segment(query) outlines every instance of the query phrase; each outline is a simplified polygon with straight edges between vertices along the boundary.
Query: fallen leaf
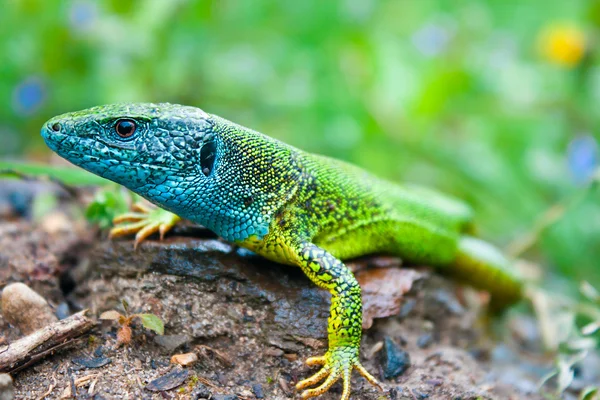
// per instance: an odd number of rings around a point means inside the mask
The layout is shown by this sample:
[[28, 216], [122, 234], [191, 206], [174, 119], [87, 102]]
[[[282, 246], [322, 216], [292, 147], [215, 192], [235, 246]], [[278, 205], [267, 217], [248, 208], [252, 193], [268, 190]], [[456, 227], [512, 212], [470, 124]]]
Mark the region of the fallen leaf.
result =
[[99, 319], [104, 320], [118, 320], [122, 315], [118, 312], [114, 310], [110, 310], [110, 311], [103, 312], [100, 316]]
[[112, 361], [110, 358], [102, 357], [95, 357], [87, 358], [81, 357], [83, 358], [74, 358], [72, 361], [77, 364], [83, 366], [87, 368], [98, 368], [104, 366], [108, 364]]
[[188, 370], [183, 370], [177, 369], [152, 381], [145, 386], [145, 389], [152, 391], [167, 391], [175, 388], [183, 384], [188, 378], [192, 373]]
[[411, 290], [413, 283], [423, 277], [423, 273], [412, 269], [391, 268], [373, 268], [357, 272], [356, 277], [362, 289], [363, 309], [363, 329], [367, 329], [371, 327], [375, 318], [382, 318], [398, 314], [400, 311], [403, 295]]

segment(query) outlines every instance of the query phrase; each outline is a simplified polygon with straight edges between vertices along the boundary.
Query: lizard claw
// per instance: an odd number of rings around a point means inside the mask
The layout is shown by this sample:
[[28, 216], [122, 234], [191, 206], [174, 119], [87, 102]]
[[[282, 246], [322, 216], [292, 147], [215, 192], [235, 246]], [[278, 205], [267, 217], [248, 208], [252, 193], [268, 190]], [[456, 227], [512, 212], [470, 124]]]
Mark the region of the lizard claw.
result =
[[318, 365], [322, 365], [326, 364], [327, 360], [325, 356], [322, 356], [318, 357], [311, 357], [306, 360], [305, 363], [310, 366]]
[[132, 207], [132, 212], [126, 213], [116, 217], [113, 220], [114, 227], [109, 231], [109, 238], [113, 238], [135, 234], [134, 249], [149, 236], [154, 233], [159, 233], [161, 241], [164, 236], [181, 218], [174, 214], [160, 208], [155, 207], [151, 207], [142, 203], [135, 203]]
[[297, 383], [296, 389], [301, 390], [307, 387], [315, 385], [325, 379], [323, 383], [316, 388], [305, 390], [301, 395], [302, 399], [306, 399], [318, 396], [326, 392], [337, 381], [342, 378], [343, 390], [341, 400], [348, 400], [350, 397], [350, 378], [352, 370], [355, 369], [372, 384], [381, 391], [382, 389], [379, 383], [360, 363], [358, 356], [358, 348], [354, 346], [345, 346], [329, 350], [324, 356], [318, 357], [312, 357], [306, 360], [306, 365], [324, 365], [317, 373], [310, 377]]

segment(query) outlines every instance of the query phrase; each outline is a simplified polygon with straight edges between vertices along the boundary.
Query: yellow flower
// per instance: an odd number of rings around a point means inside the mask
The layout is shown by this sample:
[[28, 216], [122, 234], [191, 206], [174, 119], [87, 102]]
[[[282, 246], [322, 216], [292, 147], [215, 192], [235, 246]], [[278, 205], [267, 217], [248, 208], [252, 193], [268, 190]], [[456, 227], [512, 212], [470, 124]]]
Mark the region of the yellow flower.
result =
[[586, 46], [586, 40], [585, 35], [581, 28], [574, 25], [555, 25], [547, 26], [541, 33], [539, 37], [539, 47], [542, 54], [549, 62], [565, 67], [574, 67], [580, 62], [584, 55]]

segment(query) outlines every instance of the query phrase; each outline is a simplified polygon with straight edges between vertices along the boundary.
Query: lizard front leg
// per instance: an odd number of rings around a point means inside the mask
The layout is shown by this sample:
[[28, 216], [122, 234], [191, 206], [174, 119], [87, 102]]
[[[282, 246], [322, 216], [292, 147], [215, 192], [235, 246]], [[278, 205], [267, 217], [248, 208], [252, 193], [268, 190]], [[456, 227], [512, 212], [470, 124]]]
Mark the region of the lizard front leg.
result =
[[325, 379], [321, 385], [313, 389], [304, 390], [301, 397], [305, 399], [320, 395], [326, 392], [341, 377], [343, 384], [343, 391], [341, 400], [348, 400], [350, 395], [350, 378], [352, 370], [355, 369], [372, 384], [382, 390], [376, 379], [360, 364], [359, 353], [362, 330], [362, 309], [361, 288], [350, 270], [339, 260], [326, 251], [311, 243], [302, 243], [295, 249], [298, 256], [298, 263], [306, 275], [316, 284], [322, 288], [329, 290], [332, 295], [331, 302], [331, 312], [328, 321], [328, 330], [329, 348], [324, 356], [310, 358], [305, 362], [309, 365], [322, 365], [321, 370], [309, 378], [297, 383], [296, 388], [300, 390], [316, 384]]
[[132, 212], [127, 213], [120, 215], [113, 219], [114, 226], [109, 233], [110, 238], [125, 236], [135, 234], [134, 249], [149, 236], [154, 233], [159, 233], [161, 241], [166, 233], [182, 219], [180, 217], [172, 213], [161, 208], [145, 204], [141, 202], [135, 202], [132, 207]]

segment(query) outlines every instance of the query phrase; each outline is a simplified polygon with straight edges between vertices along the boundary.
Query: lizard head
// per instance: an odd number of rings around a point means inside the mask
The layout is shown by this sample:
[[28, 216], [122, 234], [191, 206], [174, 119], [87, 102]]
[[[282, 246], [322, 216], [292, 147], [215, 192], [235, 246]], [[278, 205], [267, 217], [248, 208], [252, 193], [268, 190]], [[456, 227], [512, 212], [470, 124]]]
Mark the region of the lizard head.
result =
[[290, 192], [289, 186], [294, 184], [290, 149], [275, 140], [193, 107], [170, 104], [139, 103], [106, 105], [58, 116], [45, 123], [41, 133], [48, 146], [59, 155], [84, 169], [125, 186], [156, 204], [183, 217], [200, 223], [229, 240], [241, 240], [253, 233], [265, 234], [270, 214], [277, 207], [275, 203], [283, 199], [282, 193]]
[[[165, 175], [173, 178], [197, 176], [196, 170], [210, 172], [214, 158], [214, 149], [211, 145], [213, 134], [209, 115], [197, 108], [168, 104], [138, 103], [140, 104], [116, 104], [100, 106], [81, 111], [64, 114], [53, 118], [44, 124], [41, 133], [47, 145], [60, 156], [89, 171], [135, 190], [146, 185], [164, 183]], [[198, 162], [197, 156], [198, 152], [203, 152], [203, 163]]]

